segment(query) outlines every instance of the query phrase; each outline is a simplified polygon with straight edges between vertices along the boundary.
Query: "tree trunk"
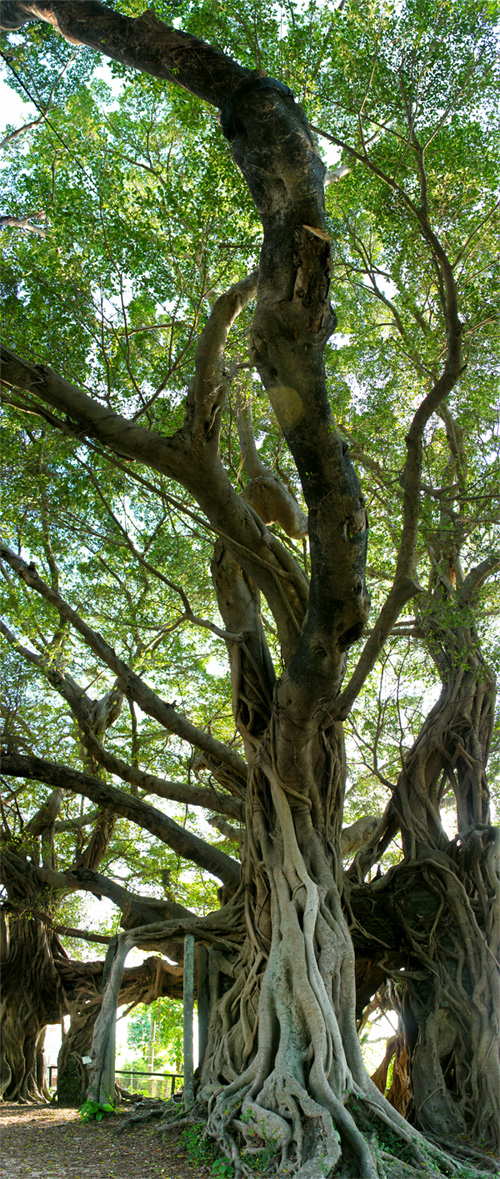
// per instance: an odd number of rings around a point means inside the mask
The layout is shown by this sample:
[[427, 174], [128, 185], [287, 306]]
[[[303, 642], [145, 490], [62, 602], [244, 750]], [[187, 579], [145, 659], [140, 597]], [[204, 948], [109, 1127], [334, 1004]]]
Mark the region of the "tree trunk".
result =
[[[269, 1148], [278, 1171], [290, 1166], [301, 1179], [329, 1173], [341, 1162], [348, 1174], [373, 1179], [377, 1176], [377, 1147], [368, 1145], [355, 1106], [382, 1127], [388, 1125], [418, 1157], [410, 1128], [386, 1102], [369, 1078], [362, 1061], [355, 1021], [354, 950], [341, 905], [342, 872], [339, 845], [339, 800], [344, 788], [344, 757], [341, 727], [324, 725], [301, 736], [276, 706], [269, 726], [253, 760], [249, 792], [244, 867], [247, 939], [237, 962], [218, 956], [219, 978], [213, 988], [208, 1047], [202, 1069], [200, 1098], [210, 1101], [209, 1127], [245, 1175], [251, 1175]], [[286, 783], [278, 770], [287, 748], [295, 749], [297, 772], [288, 771]], [[309, 784], [309, 795], [304, 795], [304, 780]]]
[[[211, 326], [200, 339], [183, 428], [166, 442], [127, 422], [123, 428], [111, 414], [37, 366], [36, 394], [64, 411], [71, 395], [72, 418], [82, 417], [87, 431], [119, 453], [142, 459], [188, 488], [224, 542], [215, 553], [214, 577], [227, 633], [232, 676], [234, 716], [245, 746], [249, 770], [243, 862], [246, 938], [239, 958], [217, 960], [231, 981], [226, 990], [221, 968], [202, 1074], [201, 1096], [209, 1102], [208, 1127], [233, 1157], [236, 1177], [253, 1174], [267, 1152], [267, 1166], [306, 1179], [325, 1173], [376, 1179], [385, 1172], [380, 1137], [387, 1130], [406, 1147], [406, 1159], [426, 1165], [417, 1135], [385, 1100], [364, 1069], [356, 1031], [354, 950], [342, 907], [341, 827], [345, 771], [342, 735], [333, 718], [347, 716], [349, 695], [339, 702], [347, 650], [361, 634], [369, 611], [365, 582], [367, 520], [364, 502], [345, 441], [332, 418], [324, 370], [324, 348], [337, 323], [329, 301], [332, 260], [324, 209], [324, 169], [306, 118], [286, 86], [256, 77], [211, 47], [161, 23], [150, 10], [135, 21], [97, 3], [42, 0], [7, 5], [8, 28], [21, 27], [25, 16], [46, 19], [75, 43], [86, 43], [123, 62], [179, 84], [221, 109], [220, 122], [261, 217], [265, 237], [260, 256], [257, 305], [251, 333], [251, 355], [296, 466], [308, 511], [311, 575], [309, 602], [300, 571], [230, 484], [218, 454], [224, 375], [214, 359], [202, 366]], [[457, 382], [462, 367], [456, 286], [446, 252], [429, 226], [424, 198], [419, 208], [399, 189], [433, 253], [441, 293], [447, 341], [442, 371], [417, 409], [406, 438], [408, 453], [403, 472], [404, 518], [395, 581], [358, 666], [365, 678], [404, 603], [414, 594], [423, 437], [428, 420]], [[397, 800], [408, 858], [396, 880], [421, 878], [434, 906], [430, 933], [435, 934], [446, 899], [469, 952], [476, 913], [459, 872], [452, 873], [433, 796], [421, 792], [416, 757], [399, 785]], [[115, 1007], [128, 941], [123, 934], [94, 1036], [93, 1096], [98, 1096], [102, 1056]], [[282, 647], [284, 673], [276, 681], [259, 612], [259, 590], [265, 593]], [[457, 943], [456, 976], [463, 991], [465, 972], [472, 969], [470, 993], [491, 985], [484, 954], [476, 963]], [[6, 358], [14, 385], [20, 382], [18, 359]], [[416, 930], [406, 921], [416, 958], [422, 953]], [[91, 630], [72, 611], [71, 619], [87, 640]], [[480, 903], [487, 885], [481, 859], [481, 881], [475, 884]], [[117, 656], [98, 640], [110, 668]], [[470, 907], [458, 919], [458, 897]], [[488, 894], [483, 918], [489, 920], [491, 906]], [[216, 341], [219, 359], [226, 338]], [[489, 1063], [483, 1034], [483, 1062]], [[429, 765], [436, 772], [438, 751]]]
[[40, 1056], [46, 1024], [59, 1022], [65, 1010], [64, 996], [57, 964], [68, 957], [53, 930], [36, 915], [40, 900], [40, 893], [33, 878], [33, 867], [42, 860], [43, 865], [52, 868], [54, 827], [62, 802], [62, 790], [54, 789], [23, 830], [23, 841], [14, 838], [6, 828], [2, 828], [2, 880], [8, 899], [5, 913], [8, 929], [2, 945], [5, 956], [2, 972], [2, 994], [0, 1010], [0, 1030], [2, 1042], [2, 1077], [3, 1097], [7, 1100], [44, 1100], [48, 1093], [45, 1088]]
[[2, 1095], [5, 1100], [43, 1101], [47, 1095], [40, 1080], [39, 1049], [46, 1024], [59, 1022], [64, 1011], [64, 995], [55, 959], [65, 955], [56, 935], [39, 920], [11, 915], [9, 919], [10, 930], [8, 955], [2, 970], [2, 997], [0, 1011], [0, 1020], [2, 1043]]
[[399, 977], [403, 1009], [402, 1014], [409, 1073], [409, 1117], [412, 1123], [442, 1142], [469, 1136], [495, 1152], [498, 1148], [500, 1082], [497, 1025], [498, 1001], [498, 870], [494, 860], [498, 852], [498, 831], [485, 825], [450, 843], [443, 849], [420, 845], [418, 859], [395, 870], [391, 900], [400, 920], [402, 944], [406, 945], [407, 955], [404, 972]]
[[[24, 829], [21, 839], [14, 839], [6, 829], [2, 829], [2, 881], [14, 910], [8, 918], [8, 937], [2, 938], [2, 950], [5, 955], [0, 1022], [3, 1046], [2, 1059], [2, 1088], [6, 1100], [50, 1098], [44, 1076], [43, 1045], [46, 1024], [60, 1023], [67, 1010], [67, 995], [61, 980], [61, 966], [70, 961], [51, 926], [51, 918], [64, 894], [50, 889], [41, 892], [34, 873], [41, 862], [44, 869], [53, 869], [55, 865], [54, 844], [55, 825], [62, 804], [63, 790], [55, 788]], [[105, 853], [114, 828], [115, 816], [111, 808], [100, 810], [86, 847], [83, 840], [77, 853], [75, 867], [80, 869], [97, 869]], [[66, 1051], [63, 1043], [61, 1064], [58, 1070], [58, 1094], [64, 1094], [64, 1101], [78, 1100], [86, 1080], [81, 1058]], [[122, 695], [113, 690], [94, 704], [93, 727], [97, 733], [104, 731], [118, 716], [122, 701]], [[39, 907], [46, 910], [47, 922], [34, 915]]]
[[76, 996], [69, 1002], [70, 1024], [68, 1030], [64, 1035], [58, 1057], [57, 1070], [57, 1103], [66, 1106], [79, 1106], [85, 1101], [88, 1085], [88, 1067], [83, 1061], [83, 1057], [89, 1056], [90, 1052], [95, 1021], [99, 1012], [102, 999], [102, 993], [98, 986], [98, 979], [94, 979], [93, 986], [79, 989]]
[[[395, 803], [401, 822], [405, 860], [395, 877], [396, 903], [411, 957], [407, 980], [402, 976], [405, 1001], [411, 1100], [409, 1114], [414, 1123], [440, 1140], [471, 1136], [492, 1150], [498, 1150], [500, 1119], [500, 1076], [498, 1046], [498, 963], [500, 947], [499, 922], [498, 831], [490, 825], [488, 791], [485, 771], [494, 718], [495, 683], [481, 655], [468, 613], [468, 587], [455, 594], [446, 614], [436, 612], [433, 600], [422, 620], [443, 685], [440, 698], [429, 715], [407, 759], [395, 792]], [[450, 842], [441, 825], [440, 804], [450, 785], [455, 795], [458, 835]], [[455, 628], [442, 626], [454, 608]]]

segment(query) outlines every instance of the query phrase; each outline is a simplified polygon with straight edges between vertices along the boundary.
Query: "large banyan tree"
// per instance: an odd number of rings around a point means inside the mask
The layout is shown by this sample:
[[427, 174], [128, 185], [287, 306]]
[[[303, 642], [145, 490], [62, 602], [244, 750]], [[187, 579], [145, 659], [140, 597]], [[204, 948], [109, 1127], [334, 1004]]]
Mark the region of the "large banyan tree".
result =
[[[458, 1157], [485, 1168], [498, 1143], [499, 1095], [497, 980], [499, 945], [497, 834], [491, 823], [486, 767], [494, 723], [495, 679], [482, 648], [484, 610], [495, 617], [492, 578], [500, 563], [491, 543], [498, 485], [492, 438], [492, 243], [494, 142], [489, 121], [494, 39], [481, 5], [374, 5], [366, 15], [341, 2], [336, 11], [288, 5], [280, 13], [169, 5], [143, 11], [131, 0], [107, 8], [96, 0], [2, 3], [12, 81], [39, 106], [9, 211], [5, 287], [11, 335], [2, 350], [2, 379], [9, 430], [7, 538], [0, 551], [8, 604], [2, 632], [13, 666], [26, 669], [23, 704], [7, 710], [2, 771], [9, 782], [4, 876], [11, 912], [30, 911], [18, 890], [58, 897], [79, 889], [110, 898], [122, 912], [121, 963], [130, 944], [158, 949], [180, 962], [186, 932], [211, 950], [211, 1006], [208, 1043], [198, 1076], [196, 1102], [239, 1175], [251, 1175], [264, 1146], [269, 1173], [361, 1177], [461, 1170]], [[146, 880], [151, 896], [118, 883], [106, 858], [120, 817], [219, 881], [218, 905], [206, 916], [178, 902], [170, 877]], [[393, 1088], [369, 1078], [356, 1027], [377, 991], [399, 1012]], [[51, 853], [59, 809], [75, 796], [93, 804], [95, 828], [76, 854], [61, 871]], [[8, 817], [31, 781], [48, 790], [49, 815], [13, 830]], [[367, 815], [350, 839], [343, 803], [359, 786]], [[221, 839], [193, 829], [191, 808], [209, 812]], [[107, 82], [91, 80], [97, 52], [112, 64]], [[180, 822], [147, 795], [186, 807]], [[232, 723], [224, 690], [223, 648], [230, 668]], [[115, 87], [100, 126], [95, 117], [110, 79]], [[45, 966], [58, 973], [57, 955], [45, 936]]]

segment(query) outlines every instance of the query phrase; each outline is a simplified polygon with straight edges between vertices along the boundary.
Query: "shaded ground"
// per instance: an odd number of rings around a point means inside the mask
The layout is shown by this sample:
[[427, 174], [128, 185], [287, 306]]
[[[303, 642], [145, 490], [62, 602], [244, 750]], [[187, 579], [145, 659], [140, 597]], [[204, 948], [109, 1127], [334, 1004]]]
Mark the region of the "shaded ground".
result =
[[[181, 1141], [159, 1135], [155, 1122], [135, 1127], [118, 1135], [117, 1131], [122, 1121], [130, 1112], [130, 1107], [99, 1123], [82, 1124], [78, 1110], [44, 1106], [0, 1103], [0, 1179], [215, 1179], [210, 1165], [195, 1164], [186, 1155]], [[387, 1179], [422, 1179], [421, 1167], [409, 1166], [401, 1159], [385, 1154], [384, 1161]], [[478, 1172], [486, 1179], [492, 1179], [492, 1170], [496, 1171], [491, 1156], [484, 1155], [488, 1170]], [[472, 1174], [465, 1163], [461, 1177]], [[215, 1175], [224, 1175], [223, 1171], [215, 1169]]]
[[211, 1169], [193, 1164], [187, 1159], [180, 1143], [160, 1136], [154, 1123], [115, 1135], [122, 1115], [113, 1116], [98, 1123], [82, 1124], [78, 1110], [43, 1106], [0, 1103], [1, 1171], [3, 1179], [211, 1179]]

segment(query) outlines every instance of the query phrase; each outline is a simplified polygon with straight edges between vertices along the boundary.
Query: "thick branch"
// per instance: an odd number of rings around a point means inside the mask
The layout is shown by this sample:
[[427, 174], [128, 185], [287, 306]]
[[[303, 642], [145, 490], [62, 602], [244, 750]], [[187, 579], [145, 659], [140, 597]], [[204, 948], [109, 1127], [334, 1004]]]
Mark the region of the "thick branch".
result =
[[[170, 439], [148, 430], [114, 412], [54, 372], [47, 365], [36, 365], [22, 359], [5, 347], [1, 347], [2, 385], [25, 389], [34, 397], [52, 406], [65, 416], [50, 423], [54, 426], [77, 435], [95, 439], [118, 456], [137, 460], [177, 481], [194, 496], [216, 532], [231, 545], [236, 558], [247, 571], [265, 595], [277, 624], [285, 658], [289, 658], [295, 647], [297, 633], [306, 610], [308, 589], [306, 580], [298, 565], [267, 529], [232, 486], [216, 453], [217, 432], [213, 429], [219, 415], [220, 388], [212, 389], [207, 403], [202, 406], [207, 367], [218, 347], [213, 341], [204, 341], [201, 358], [201, 375], [195, 378], [196, 389], [190, 400], [185, 425]], [[241, 309], [241, 288], [251, 280], [243, 280], [223, 296], [226, 314]], [[220, 347], [221, 323], [216, 323]], [[207, 430], [206, 434], [201, 424], [204, 419]]]
[[32, 588], [57, 609], [62, 619], [70, 622], [97, 657], [101, 659], [115, 674], [124, 693], [132, 697], [145, 713], [154, 717], [165, 728], [224, 764], [241, 778], [246, 778], [246, 767], [244, 761], [236, 752], [197, 728], [175, 711], [171, 705], [163, 702], [124, 661], [117, 656], [113, 648], [76, 613], [61, 596], [51, 589], [40, 577], [35, 569], [3, 544], [0, 549], [0, 556], [9, 564], [28, 586]]
[[[110, 772], [147, 793], [216, 811], [233, 819], [242, 820], [242, 808], [239, 802], [210, 788], [169, 781], [147, 773], [125, 762], [104, 749], [92, 723], [98, 702], [89, 697], [81, 687], [67, 674], [45, 663], [41, 656], [20, 644], [7, 626], [0, 619], [0, 633], [4, 634], [8, 642], [43, 674], [51, 685], [68, 703], [80, 727], [82, 739], [91, 756]], [[56, 831], [70, 830], [82, 825], [87, 825], [97, 817], [97, 811], [90, 815], [56, 824]], [[233, 776], [233, 780], [241, 790], [244, 784]]]
[[37, 869], [35, 876], [40, 883], [65, 892], [80, 891], [90, 892], [100, 900], [105, 895], [122, 913], [122, 926], [127, 929], [167, 921], [195, 920], [195, 915], [179, 903], [140, 895], [118, 884], [111, 879], [89, 869], [75, 869], [62, 873]]
[[37, 365], [24, 360], [3, 345], [1, 350], [2, 372], [2, 384], [25, 390], [68, 417], [72, 422], [76, 423], [81, 435], [97, 439], [104, 445], [124, 457], [138, 460], [167, 475], [182, 482], [186, 471], [186, 441], [176, 434], [172, 440], [150, 431], [114, 412], [101, 402], [93, 399], [85, 392], [63, 378], [46, 365]]
[[38, 886], [43, 885], [64, 894], [77, 891], [90, 892], [100, 900], [105, 895], [122, 913], [122, 924], [126, 927], [139, 926], [143, 924], [149, 924], [164, 920], [193, 919], [193, 914], [183, 906], [175, 902], [146, 897], [137, 894], [98, 872], [91, 869], [73, 868], [63, 872], [49, 869], [37, 868], [32, 871]]
[[[41, 910], [34, 909], [30, 906], [29, 912], [30, 918], [34, 918], [40, 921], [45, 925], [56, 933], [60, 935], [96, 943], [108, 945], [111, 941], [112, 937], [108, 935], [94, 933], [84, 930], [61, 924], [55, 924], [50, 916]], [[15, 912], [19, 912], [22, 916], [26, 907], [15, 903], [9, 906]]]
[[181, 86], [218, 108], [222, 108], [239, 84], [252, 76], [251, 72], [234, 62], [214, 46], [208, 45], [191, 35], [172, 28], [156, 18], [153, 11], [148, 10], [136, 19], [129, 18], [93, 0], [45, 0], [17, 3], [7, 0], [2, 4], [0, 27], [7, 31], [21, 28], [28, 20], [37, 19], [51, 24], [72, 44], [84, 44], [109, 57], [133, 68]]
[[207, 787], [195, 786], [163, 779], [131, 766], [104, 749], [97, 743], [93, 743], [93, 749], [101, 764], [110, 772], [118, 776], [130, 784], [136, 786], [148, 794], [153, 794], [166, 799], [200, 807], [226, 815], [231, 818], [241, 820], [243, 813], [243, 805], [229, 795], [223, 795]]
[[97, 809], [87, 812], [86, 814], [77, 816], [74, 818], [60, 821], [55, 824], [54, 830], [56, 834], [67, 832], [73, 832], [77, 831], [81, 828], [95, 823], [101, 812]]
[[464, 604], [471, 603], [478, 594], [485, 583], [500, 567], [500, 557], [498, 553], [493, 553], [472, 569], [465, 579], [459, 593], [460, 600]]
[[238, 104], [244, 130], [233, 142], [233, 153], [249, 185], [264, 226], [257, 307], [253, 328], [253, 347], [257, 366], [284, 434], [295, 459], [308, 509], [312, 575], [308, 612], [289, 674], [284, 698], [293, 690], [297, 712], [316, 707], [317, 697], [330, 698], [338, 689], [344, 651], [359, 634], [368, 614], [363, 570], [366, 556], [366, 515], [360, 490], [348, 454], [348, 448], [337, 431], [330, 410], [323, 369], [324, 345], [336, 323], [329, 304], [330, 270], [330, 240], [325, 232], [323, 179], [325, 171], [317, 155], [307, 123], [291, 108], [288, 100], [272, 93], [265, 111], [255, 112], [250, 101]]
[[109, 807], [116, 813], [131, 820], [164, 842], [185, 858], [194, 862], [226, 883], [236, 885], [240, 878], [239, 865], [228, 856], [207, 844], [197, 836], [187, 831], [161, 812], [139, 799], [108, 785], [97, 779], [64, 766], [32, 756], [28, 757], [13, 753], [5, 753], [2, 758], [3, 772], [7, 775], [25, 777], [80, 794], [101, 806]]

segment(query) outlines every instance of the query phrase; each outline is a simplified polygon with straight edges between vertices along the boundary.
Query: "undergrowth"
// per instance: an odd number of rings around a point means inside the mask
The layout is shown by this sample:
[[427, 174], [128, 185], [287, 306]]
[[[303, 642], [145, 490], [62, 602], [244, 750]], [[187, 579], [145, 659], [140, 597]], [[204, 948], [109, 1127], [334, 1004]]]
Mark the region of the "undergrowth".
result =
[[220, 1150], [215, 1141], [207, 1136], [206, 1127], [201, 1123], [197, 1123], [191, 1127], [183, 1131], [180, 1136], [184, 1149], [188, 1157], [193, 1163], [210, 1167], [212, 1176], [216, 1179], [234, 1179], [234, 1169], [230, 1160]]

